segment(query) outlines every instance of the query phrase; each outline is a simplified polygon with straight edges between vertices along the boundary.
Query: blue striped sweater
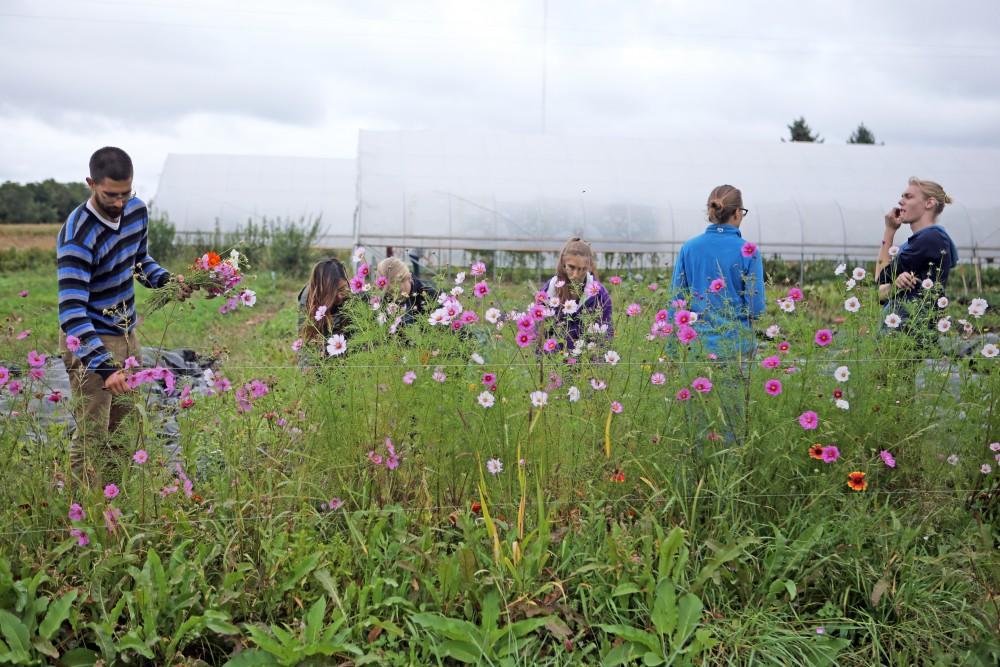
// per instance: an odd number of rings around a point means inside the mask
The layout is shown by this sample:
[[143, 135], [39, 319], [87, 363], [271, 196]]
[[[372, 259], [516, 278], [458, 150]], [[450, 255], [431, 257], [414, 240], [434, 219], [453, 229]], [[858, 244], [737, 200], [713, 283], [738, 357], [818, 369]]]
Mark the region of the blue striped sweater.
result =
[[145, 203], [136, 197], [126, 203], [117, 231], [102, 223], [83, 203], [72, 212], [60, 230], [57, 241], [58, 293], [59, 322], [63, 332], [81, 339], [80, 347], [75, 353], [88, 369], [106, 378], [116, 371], [123, 360], [113, 360], [101, 339], [101, 335], [125, 335], [136, 326], [133, 275], [146, 287], [158, 287], [166, 283], [170, 274], [156, 263], [147, 252], [148, 213]]

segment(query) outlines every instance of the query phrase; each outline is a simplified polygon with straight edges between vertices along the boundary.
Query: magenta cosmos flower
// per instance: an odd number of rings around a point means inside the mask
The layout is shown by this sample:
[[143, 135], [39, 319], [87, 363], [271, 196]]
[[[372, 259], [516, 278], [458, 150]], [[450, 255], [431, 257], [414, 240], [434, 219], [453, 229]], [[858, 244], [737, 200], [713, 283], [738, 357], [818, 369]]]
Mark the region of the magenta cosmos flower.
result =
[[137, 464], [141, 465], [147, 462], [148, 458], [148, 454], [145, 450], [141, 449], [134, 452], [133, 459]]
[[685, 387], [677, 391], [675, 398], [680, 401], [686, 401], [691, 398], [691, 394], [690, 390]]
[[703, 394], [710, 392], [713, 387], [713, 385], [709, 379], [705, 377], [697, 377], [692, 383], [692, 388], [696, 391]]
[[893, 456], [889, 451], [885, 450], [881, 450], [879, 455], [882, 460], [887, 467], [894, 468], [896, 467], [896, 462]]
[[741, 249], [741, 253], [743, 257], [748, 258], [753, 257], [757, 250], [757, 246], [750, 242], [745, 242]]
[[689, 344], [697, 338], [697, 332], [691, 327], [687, 325], [681, 325], [677, 331], [677, 336], [680, 341], [685, 344]]
[[840, 453], [839, 448], [833, 445], [823, 447], [821, 454], [821, 459], [826, 463], [831, 463], [837, 461], [840, 457]]
[[609, 282], [613, 285], [620, 285], [623, 279], [619, 276], [612, 276], [609, 278]]
[[414, 371], [410, 370], [405, 373], [402, 380], [405, 384], [410, 385], [414, 382], [417, 376]]
[[47, 358], [46, 355], [38, 353], [36, 350], [32, 350], [28, 353], [27, 358], [30, 367], [36, 368], [40, 367], [44, 365]]
[[480, 282], [476, 283], [473, 290], [476, 297], [483, 298], [489, 294], [490, 290], [485, 280]]
[[71, 352], [77, 352], [81, 344], [80, 338], [72, 335], [67, 335], [65, 342], [67, 349]]
[[768, 369], [772, 369], [780, 367], [781, 361], [779, 357], [774, 355], [762, 359], [761, 366]]
[[799, 416], [798, 420], [801, 427], [806, 430], [813, 430], [818, 427], [819, 419], [817, 413], [813, 411], [805, 411]]
[[764, 388], [767, 393], [772, 396], [777, 396], [781, 394], [783, 389], [780, 381], [776, 379], [770, 379], [765, 382]]
[[611, 412], [615, 414], [620, 414], [623, 410], [622, 404], [618, 401], [613, 401], [610, 405]]
[[803, 298], [803, 294], [800, 288], [793, 287], [788, 290], [787, 297], [793, 301], [799, 301]]
[[726, 285], [725, 280], [721, 278], [717, 278], [712, 280], [709, 287], [709, 292], [715, 293], [725, 289]]
[[832, 332], [828, 329], [819, 329], [815, 334], [814, 340], [816, 344], [822, 347], [829, 345], [832, 340]]
[[653, 385], [663, 385], [665, 382], [665, 375], [661, 372], [656, 372], [651, 375], [650, 380]]
[[86, 514], [81, 505], [77, 503], [73, 503], [70, 507], [68, 512], [68, 516], [70, 520], [75, 521], [82, 521], [86, 518]]
[[481, 380], [483, 385], [488, 387], [496, 383], [496, 378], [495, 373], [487, 372], [483, 374]]
[[674, 323], [678, 326], [689, 325], [691, 321], [691, 315], [690, 311], [680, 309], [675, 312], [674, 319]]
[[118, 496], [120, 492], [119, 488], [113, 483], [112, 483], [105, 486], [104, 491], [104, 497], [110, 500]]

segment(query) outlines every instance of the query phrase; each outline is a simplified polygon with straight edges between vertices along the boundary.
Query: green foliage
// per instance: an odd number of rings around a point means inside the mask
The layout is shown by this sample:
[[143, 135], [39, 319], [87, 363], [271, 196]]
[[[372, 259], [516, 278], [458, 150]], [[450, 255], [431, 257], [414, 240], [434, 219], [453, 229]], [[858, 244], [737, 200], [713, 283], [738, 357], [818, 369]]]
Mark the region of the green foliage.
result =
[[876, 140], [874, 134], [861, 122], [848, 139], [847, 144], [875, 144]]
[[[248, 625], [246, 629], [252, 641], [259, 647], [258, 651], [245, 651], [226, 663], [227, 667], [248, 667], [252, 665], [275, 664], [285, 666], [301, 665], [304, 660], [315, 656], [354, 655], [363, 655], [361, 649], [346, 641], [350, 630], [343, 628], [346, 618], [340, 613], [330, 624], [326, 624], [326, 598], [321, 596], [310, 608], [305, 617], [294, 628], [274, 626], [264, 628]], [[274, 660], [270, 664], [264, 660], [265, 656]]]
[[177, 248], [175, 244], [176, 232], [175, 226], [165, 217], [154, 216], [149, 218], [147, 248], [150, 255], [161, 264], [172, 260], [177, 254]]
[[89, 197], [89, 189], [82, 183], [60, 183], [51, 178], [41, 182], [22, 184], [9, 181], [0, 184], [0, 224], [9, 223], [51, 223], [64, 221], [73, 209]]
[[803, 117], [800, 117], [787, 126], [790, 134], [790, 141], [795, 142], [810, 142], [823, 143], [824, 140], [817, 134], [813, 134], [811, 129]]

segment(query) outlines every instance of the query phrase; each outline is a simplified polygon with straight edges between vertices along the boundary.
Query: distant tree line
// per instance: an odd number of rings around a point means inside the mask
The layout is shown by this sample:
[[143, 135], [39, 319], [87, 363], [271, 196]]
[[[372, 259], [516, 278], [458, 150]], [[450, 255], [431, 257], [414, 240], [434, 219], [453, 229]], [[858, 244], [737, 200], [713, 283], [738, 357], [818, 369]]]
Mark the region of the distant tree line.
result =
[[89, 190], [84, 183], [60, 183], [53, 179], [48, 179], [41, 182], [23, 184], [10, 181], [4, 182], [0, 187], [0, 224], [23, 223], [46, 223], [63, 222], [74, 208], [88, 198]]
[[[824, 139], [814, 133], [803, 117], [800, 117], [787, 126], [790, 136], [788, 140], [794, 142], [808, 142], [823, 143]], [[877, 144], [874, 134], [861, 122], [847, 140], [847, 144]], [[783, 137], [782, 142], [787, 141]]]

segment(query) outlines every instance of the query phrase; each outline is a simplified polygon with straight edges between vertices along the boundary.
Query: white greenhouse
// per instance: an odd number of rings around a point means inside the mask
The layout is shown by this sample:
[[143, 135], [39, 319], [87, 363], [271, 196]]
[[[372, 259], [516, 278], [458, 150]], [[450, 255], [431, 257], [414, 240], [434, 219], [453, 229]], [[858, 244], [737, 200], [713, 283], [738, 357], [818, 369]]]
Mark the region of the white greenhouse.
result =
[[180, 234], [236, 230], [251, 221], [259, 223], [264, 220], [293, 221], [320, 219], [322, 241], [328, 246], [348, 246], [352, 243], [356, 201], [356, 160], [342, 159], [241, 155], [170, 154], [167, 158], [151, 205], [155, 214], [166, 215]]
[[[673, 254], [686, 239], [704, 229], [706, 197], [714, 186], [727, 182], [742, 189], [749, 213], [743, 235], [759, 244], [765, 255], [796, 259], [851, 257], [872, 259], [881, 239], [884, 213], [896, 204], [911, 175], [940, 182], [956, 202], [939, 219], [957, 243], [963, 261], [1000, 258], [1000, 206], [993, 191], [1000, 178], [1000, 150], [793, 143], [713, 143], [693, 141], [416, 131], [360, 133], [355, 242], [377, 249], [384, 246], [437, 249], [443, 257], [458, 249], [507, 250], [557, 250], [568, 236], [583, 235], [598, 251]], [[905, 228], [896, 238], [905, 241]]]

